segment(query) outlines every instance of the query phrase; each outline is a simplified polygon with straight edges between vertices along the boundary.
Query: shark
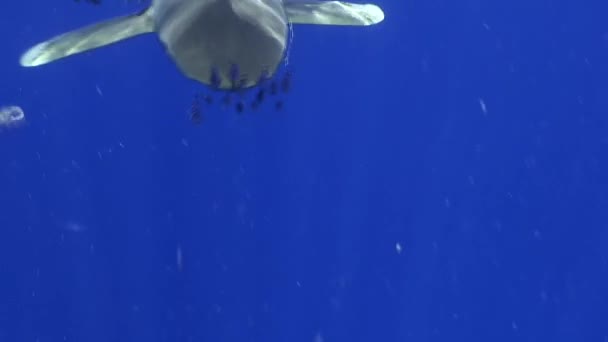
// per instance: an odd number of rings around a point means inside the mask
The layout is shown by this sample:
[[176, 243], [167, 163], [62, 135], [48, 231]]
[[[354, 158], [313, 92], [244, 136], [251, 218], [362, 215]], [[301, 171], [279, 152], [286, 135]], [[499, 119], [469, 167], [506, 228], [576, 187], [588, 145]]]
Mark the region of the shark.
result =
[[37, 67], [70, 56], [145, 34], [155, 33], [177, 67], [186, 77], [219, 89], [233, 88], [236, 81], [241, 88], [253, 87], [263, 79], [273, 77], [285, 56], [292, 24], [367, 26], [378, 24], [384, 20], [384, 11], [376, 4], [360, 4], [338, 1], [314, 0], [153, 0], [146, 9], [133, 14], [111, 18], [60, 34], [27, 49], [21, 56], [19, 62], [22, 67]]

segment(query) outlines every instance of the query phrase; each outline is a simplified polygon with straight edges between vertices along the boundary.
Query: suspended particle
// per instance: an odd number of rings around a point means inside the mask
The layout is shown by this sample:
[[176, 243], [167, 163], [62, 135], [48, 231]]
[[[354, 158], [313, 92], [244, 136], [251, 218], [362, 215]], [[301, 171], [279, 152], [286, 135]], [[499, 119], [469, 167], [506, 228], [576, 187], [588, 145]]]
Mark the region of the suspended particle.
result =
[[395, 247], [396, 252], [397, 254], [401, 254], [403, 250], [403, 248], [400, 242], [396, 242]]
[[182, 271], [183, 269], [183, 253], [180, 245], [177, 246], [176, 255], [176, 263], [178, 271]]
[[478, 99], [480, 107], [480, 108], [483, 114], [486, 115], [487, 115], [487, 107], [485, 101], [481, 98]]

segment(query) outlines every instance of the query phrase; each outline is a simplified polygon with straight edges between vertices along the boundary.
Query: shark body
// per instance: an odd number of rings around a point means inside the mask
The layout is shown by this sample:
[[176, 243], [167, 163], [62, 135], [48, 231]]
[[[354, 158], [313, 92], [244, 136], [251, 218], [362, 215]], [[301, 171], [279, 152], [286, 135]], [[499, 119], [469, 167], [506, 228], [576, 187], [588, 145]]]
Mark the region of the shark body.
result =
[[288, 38], [290, 23], [299, 24], [367, 26], [382, 22], [385, 14], [378, 6], [371, 4], [358, 4], [335, 1], [293, 0], [153, 0], [151, 6], [140, 13], [106, 20], [56, 36], [27, 50], [20, 58], [20, 64], [25, 67], [39, 66], [73, 55], [147, 33], [156, 33], [173, 60], [184, 75], [205, 84], [222, 89], [234, 87], [236, 81], [241, 88], [254, 87], [261, 78], [272, 77], [284, 56]]

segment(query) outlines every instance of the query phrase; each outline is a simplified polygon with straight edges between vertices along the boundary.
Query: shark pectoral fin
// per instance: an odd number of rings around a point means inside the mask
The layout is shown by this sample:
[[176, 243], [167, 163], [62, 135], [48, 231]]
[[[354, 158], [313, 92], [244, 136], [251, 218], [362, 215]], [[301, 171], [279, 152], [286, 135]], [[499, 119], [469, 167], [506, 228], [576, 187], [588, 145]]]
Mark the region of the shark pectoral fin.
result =
[[149, 10], [139, 14], [115, 18], [94, 24], [59, 35], [47, 41], [38, 44], [30, 48], [21, 56], [20, 61], [21, 66], [28, 67], [38, 66], [72, 55], [114, 43], [118, 41], [133, 37], [141, 34], [154, 32], [154, 25]]
[[384, 20], [384, 14], [381, 8], [372, 4], [357, 4], [338, 1], [313, 1], [290, 0], [285, 2], [285, 9], [288, 17], [291, 22], [297, 24], [337, 25], [344, 25], [365, 26], [377, 24]]

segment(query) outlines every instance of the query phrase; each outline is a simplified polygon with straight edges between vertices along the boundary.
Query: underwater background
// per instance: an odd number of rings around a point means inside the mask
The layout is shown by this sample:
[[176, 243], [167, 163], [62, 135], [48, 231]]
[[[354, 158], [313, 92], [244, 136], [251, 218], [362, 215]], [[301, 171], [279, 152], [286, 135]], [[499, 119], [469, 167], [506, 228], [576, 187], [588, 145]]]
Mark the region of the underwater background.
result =
[[296, 25], [289, 60], [294, 82], [282, 109], [253, 112], [205, 111], [201, 124], [193, 124], [188, 115], [194, 94], [204, 88], [180, 74], [154, 35], [142, 36], [37, 68], [21, 68], [18, 63], [20, 54], [33, 44], [60, 33], [103, 19], [138, 11], [147, 4], [110, 0], [97, 5], [66, 0], [0, 2], [2, 50], [0, 54], [0, 105], [20, 105], [25, 112], [26, 124], [0, 130], [0, 342], [111, 341], [266, 341], [270, 342], [399, 341], [608, 341], [608, 4], [598, 0], [516, 0], [512, 1], [378, 0], [387, 17], [381, 24], [363, 28]]

